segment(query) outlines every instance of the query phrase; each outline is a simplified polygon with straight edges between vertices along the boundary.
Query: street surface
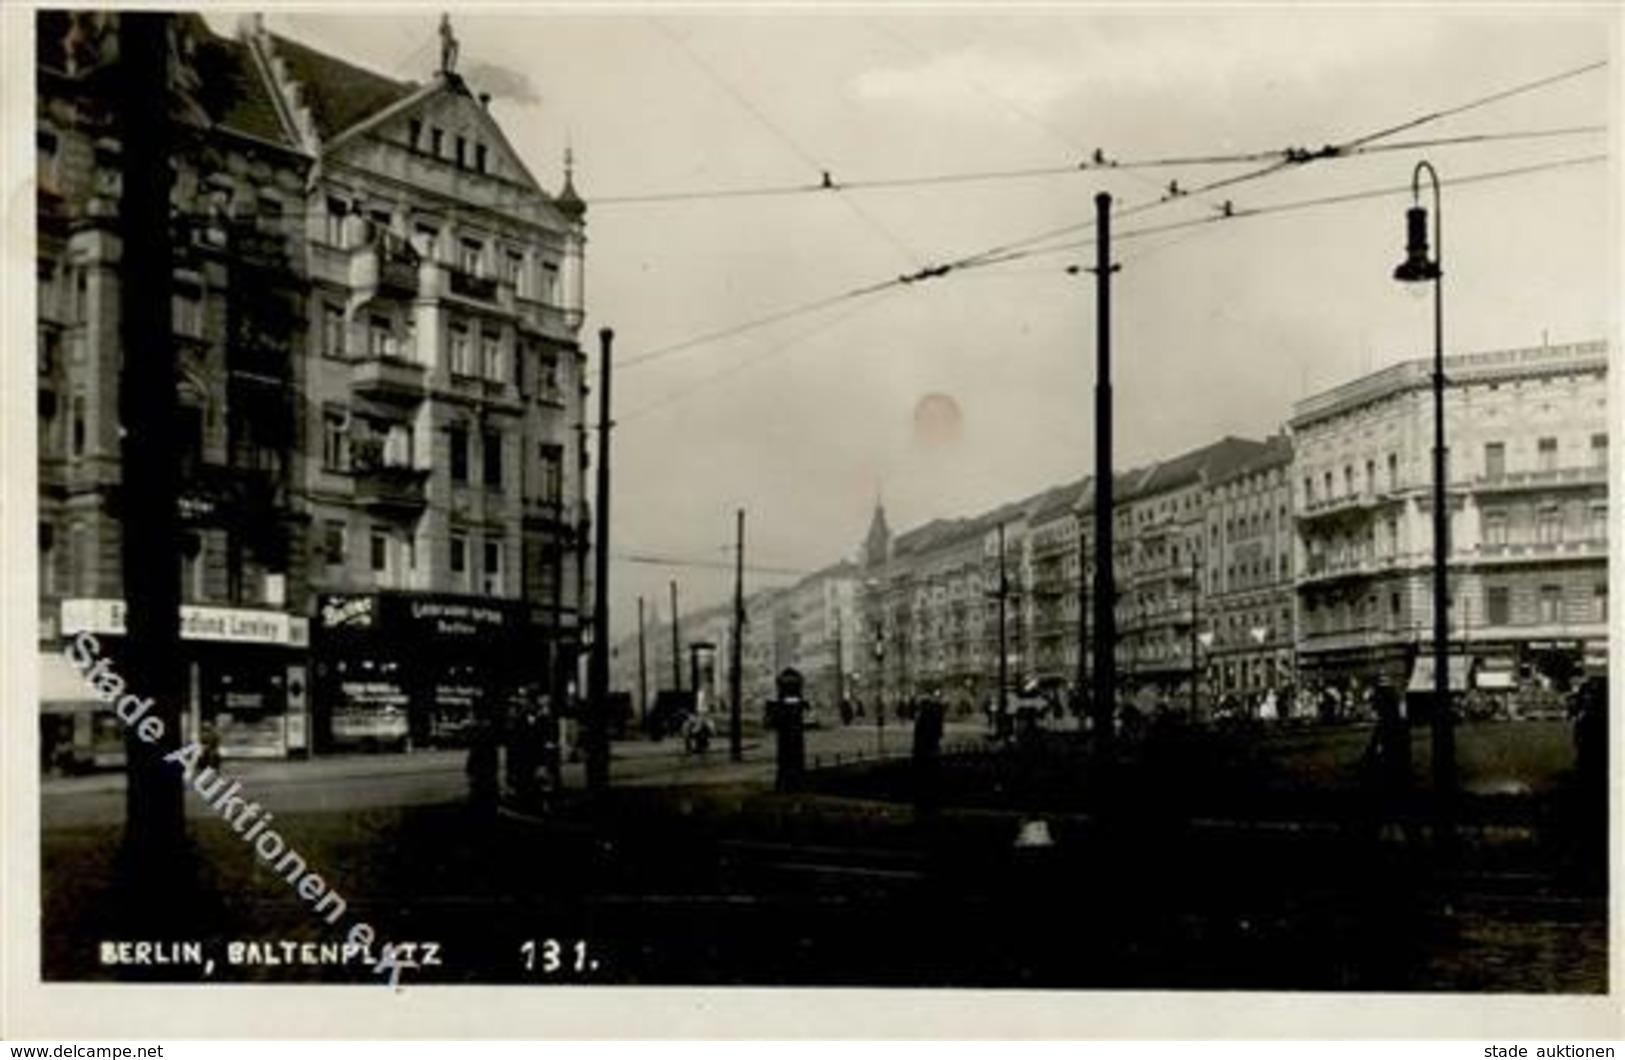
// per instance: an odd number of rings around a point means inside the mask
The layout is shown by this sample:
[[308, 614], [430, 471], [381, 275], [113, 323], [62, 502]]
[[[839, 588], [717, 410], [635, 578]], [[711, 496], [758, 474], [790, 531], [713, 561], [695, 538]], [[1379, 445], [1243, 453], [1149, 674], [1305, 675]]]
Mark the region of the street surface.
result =
[[[265, 759], [227, 760], [222, 772], [243, 784], [266, 807], [277, 814], [336, 812], [438, 804], [462, 800], [467, 797], [466, 750], [440, 749], [400, 754], [348, 755], [301, 760]], [[661, 787], [768, 782], [774, 774], [774, 749], [770, 738], [748, 738], [743, 745], [743, 762], [730, 761], [725, 731], [704, 754], [685, 754], [681, 740], [619, 742], [612, 749], [611, 784], [620, 786]], [[121, 822], [125, 811], [125, 780], [122, 771], [47, 780], [42, 785], [41, 814], [44, 830]], [[809, 729], [806, 741], [806, 764], [811, 768], [879, 757], [906, 756], [910, 751], [911, 729], [894, 721], [879, 732], [873, 725]], [[986, 728], [976, 723], [955, 722], [945, 725], [945, 745], [981, 740]], [[584, 786], [584, 765], [567, 762], [562, 775], [567, 790]], [[187, 813], [194, 818], [208, 815], [208, 808], [196, 797], [187, 799]]]

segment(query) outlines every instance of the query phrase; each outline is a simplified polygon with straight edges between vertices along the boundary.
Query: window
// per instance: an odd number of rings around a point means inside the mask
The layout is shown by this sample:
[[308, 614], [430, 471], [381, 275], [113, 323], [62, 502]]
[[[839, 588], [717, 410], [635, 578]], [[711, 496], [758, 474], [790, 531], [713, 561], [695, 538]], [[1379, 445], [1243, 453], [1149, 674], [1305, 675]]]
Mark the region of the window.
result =
[[1591, 462], [1593, 468], [1606, 469], [1608, 464], [1607, 441], [1607, 433], [1597, 433], [1592, 435], [1590, 440]]
[[483, 483], [487, 487], [500, 490], [502, 483], [502, 435], [495, 431], [485, 431], [482, 436]]
[[322, 309], [322, 351], [324, 356], [334, 359], [345, 359], [347, 355], [346, 321], [343, 308], [337, 305], [327, 304]]
[[341, 520], [328, 520], [324, 522], [323, 539], [323, 552], [327, 565], [343, 565], [346, 557], [346, 525]]
[[391, 318], [381, 315], [373, 315], [370, 319], [368, 337], [368, 352], [373, 357], [397, 357], [399, 353], [398, 343]]
[[385, 466], [408, 468], [414, 466], [414, 430], [410, 424], [394, 423], [389, 425], [385, 434], [383, 454]]
[[460, 169], [466, 165], [466, 154], [467, 142], [465, 136], [459, 135], [455, 139], [455, 163]]
[[88, 269], [82, 266], [74, 270], [74, 293], [71, 318], [71, 323], [82, 324], [88, 321]]
[[87, 438], [86, 411], [86, 400], [82, 395], [77, 395], [72, 399], [71, 444], [72, 456], [79, 457], [85, 454]]
[[283, 213], [282, 202], [277, 196], [271, 193], [263, 192], [258, 197], [257, 203], [259, 228], [276, 231], [281, 227]]
[[420, 256], [431, 259], [435, 258], [439, 237], [439, 231], [435, 226], [420, 222], [414, 226], [412, 245]]
[[172, 299], [172, 328], [176, 335], [200, 340], [203, 336], [203, 308], [202, 293], [198, 289], [189, 287], [176, 287]]
[[1489, 479], [1499, 479], [1504, 477], [1506, 469], [1505, 462], [1505, 444], [1501, 442], [1485, 443], [1484, 452], [1484, 476]]
[[1504, 545], [1508, 543], [1508, 532], [1509, 520], [1507, 510], [1486, 508], [1483, 512], [1483, 539], [1485, 544], [1494, 545]]
[[1537, 510], [1536, 521], [1536, 542], [1543, 544], [1554, 544], [1562, 541], [1562, 525], [1561, 510], [1556, 504], [1543, 505]]
[[486, 145], [482, 143], [476, 143], [475, 148], [475, 170], [481, 173], [486, 172], [488, 154]]
[[371, 568], [374, 573], [388, 574], [389, 570], [389, 541], [387, 532], [375, 527], [370, 534], [370, 546]]
[[1311, 476], [1306, 476], [1303, 481], [1304, 499], [1306, 504], [1312, 503], [1314, 499], [1313, 481]]
[[454, 426], [448, 429], [450, 474], [453, 483], [466, 483], [468, 479], [468, 433], [465, 427]]
[[450, 369], [453, 375], [469, 376], [473, 374], [473, 363], [472, 342], [469, 329], [466, 325], [456, 324], [451, 327], [451, 357]]
[[1374, 494], [1378, 489], [1375, 461], [1368, 459], [1365, 463], [1365, 472], [1364, 487], [1367, 494]]
[[415, 150], [420, 148], [423, 128], [421, 120], [413, 119], [409, 121], [409, 133], [408, 138], [409, 146]]
[[330, 196], [326, 198], [323, 231], [323, 240], [330, 245], [342, 248], [346, 246], [345, 220], [349, 211], [346, 203], [340, 198]]
[[55, 166], [58, 143], [57, 135], [50, 130], [42, 129], [36, 133], [37, 155], [37, 176], [39, 185], [43, 188], [50, 189], [55, 185]]
[[465, 573], [467, 566], [466, 558], [467, 546], [466, 536], [461, 534], [453, 534], [450, 541], [449, 565], [453, 574]]
[[1608, 619], [1608, 587], [1606, 583], [1596, 583], [1593, 589], [1594, 615], [1597, 621], [1606, 623]]
[[460, 241], [458, 265], [461, 270], [469, 275], [479, 275], [484, 246], [479, 240], [465, 238]]
[[1550, 585], [1544, 585], [1540, 587], [1539, 600], [1539, 621], [1544, 624], [1559, 624], [1562, 620], [1562, 590], [1560, 586]]
[[501, 541], [488, 541], [484, 543], [484, 577], [483, 590], [489, 594], [502, 592], [503, 550]]
[[[520, 282], [524, 263], [524, 255], [517, 251], [509, 250], [504, 253], [504, 280], [518, 288], [522, 286]], [[524, 294], [523, 289], [519, 293]]]
[[1608, 536], [1607, 515], [1607, 505], [1606, 501], [1591, 503], [1587, 511], [1588, 522], [1587, 527], [1587, 538], [1592, 541], [1606, 544]]
[[323, 410], [323, 466], [326, 471], [346, 471], [349, 466], [348, 435], [348, 411], [340, 407], [330, 407]]
[[1504, 586], [1495, 586], [1487, 589], [1485, 607], [1488, 624], [1494, 626], [1503, 626], [1510, 623], [1510, 590]]
[[442, 129], [438, 127], [431, 127], [430, 133], [431, 137], [430, 151], [437, 157], [443, 157], [444, 139], [444, 133]]
[[1355, 477], [1354, 470], [1352, 465], [1345, 465], [1344, 472], [1344, 476], [1345, 494], [1352, 495], [1355, 493]]
[[558, 264], [546, 261], [543, 265], [543, 283], [542, 300], [549, 304], [557, 304], [559, 300], [558, 296], [560, 271]]
[[42, 594], [53, 595], [57, 592], [55, 533], [51, 523], [38, 523], [38, 536], [40, 587]]
[[1334, 496], [1334, 482], [1333, 473], [1329, 470], [1324, 473], [1323, 479], [1324, 487], [1324, 495], [1328, 500]]
[[1398, 459], [1397, 454], [1391, 453], [1387, 455], [1387, 465], [1388, 487], [1391, 491], [1398, 488], [1399, 481], [1398, 466]]
[[1558, 446], [1557, 438], [1539, 438], [1537, 450], [1537, 470], [1542, 471], [1554, 471], [1557, 467]]
[[502, 351], [499, 337], [491, 334], [482, 334], [481, 345], [481, 369], [483, 377], [490, 381], [500, 382], [504, 380]]

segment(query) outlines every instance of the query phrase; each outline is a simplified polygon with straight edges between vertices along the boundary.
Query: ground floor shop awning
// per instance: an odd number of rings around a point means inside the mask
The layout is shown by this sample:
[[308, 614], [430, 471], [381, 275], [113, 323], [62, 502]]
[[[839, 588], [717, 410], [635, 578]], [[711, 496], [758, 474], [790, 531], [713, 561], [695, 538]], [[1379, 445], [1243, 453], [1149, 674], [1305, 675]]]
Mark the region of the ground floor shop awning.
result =
[[[1407, 689], [1408, 693], [1427, 693], [1435, 690], [1435, 658], [1430, 654], [1418, 655]], [[1448, 687], [1451, 692], [1466, 692], [1468, 685], [1468, 677], [1471, 661], [1469, 657], [1458, 655], [1448, 656]]]
[[83, 705], [87, 708], [101, 704], [94, 689], [74, 666], [57, 651], [40, 652], [40, 704], [59, 712]]

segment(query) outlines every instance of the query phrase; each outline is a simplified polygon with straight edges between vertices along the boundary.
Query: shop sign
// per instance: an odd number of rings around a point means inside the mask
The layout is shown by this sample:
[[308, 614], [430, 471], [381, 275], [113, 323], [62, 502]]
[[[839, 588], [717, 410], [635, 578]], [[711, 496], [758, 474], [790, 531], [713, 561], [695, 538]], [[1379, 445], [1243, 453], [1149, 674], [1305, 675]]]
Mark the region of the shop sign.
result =
[[377, 598], [370, 595], [353, 596], [333, 596], [324, 598], [320, 608], [321, 626], [326, 629], [345, 628], [371, 628], [375, 620]]
[[418, 599], [411, 601], [410, 614], [413, 620], [426, 625], [439, 635], [458, 636], [475, 636], [505, 628], [507, 615], [499, 608], [472, 602]]
[[[282, 612], [189, 605], [180, 607], [180, 633], [183, 640], [262, 644], [303, 647], [309, 644], [309, 624], [306, 618]], [[123, 636], [126, 632], [126, 606], [124, 600], [97, 598], [77, 598], [62, 601], [60, 627], [64, 636], [82, 632]]]

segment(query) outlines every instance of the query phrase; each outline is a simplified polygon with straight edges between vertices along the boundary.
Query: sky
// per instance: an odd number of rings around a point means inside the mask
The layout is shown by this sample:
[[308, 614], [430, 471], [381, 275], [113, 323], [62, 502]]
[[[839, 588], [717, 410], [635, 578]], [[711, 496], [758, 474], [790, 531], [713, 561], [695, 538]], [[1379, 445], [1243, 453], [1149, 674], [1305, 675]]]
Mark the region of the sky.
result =
[[[1617, 170], [1610, 161], [1459, 185], [1471, 175], [1611, 152], [1619, 63], [1393, 133], [1373, 144], [1602, 126], [1602, 131], [1374, 152], [1305, 164], [1216, 191], [1167, 198], [1170, 180], [1188, 192], [1260, 164], [1079, 168], [1097, 150], [1122, 163], [1340, 144], [1613, 57], [1614, 9], [1454, 8], [844, 7], [830, 9], [649, 7], [484, 9], [453, 15], [463, 71], [545, 189], [558, 189], [567, 146], [587, 208], [587, 344], [602, 326], [615, 328], [611, 612], [618, 633], [633, 627], [639, 594], [664, 616], [669, 579], [680, 580], [685, 609], [727, 598], [731, 572], [631, 562], [639, 554], [728, 566], [736, 508], [747, 509], [747, 563], [807, 572], [856, 553], [878, 498], [895, 530], [982, 511], [1092, 470], [1095, 305], [1094, 260], [1094, 195], [1114, 196], [1113, 375], [1120, 467], [1166, 458], [1229, 434], [1260, 438], [1285, 426], [1295, 400], [1403, 359], [1431, 355], [1432, 302], [1395, 284], [1413, 165], [1426, 157], [1442, 176], [1446, 349], [1461, 352], [1608, 338], [1617, 326]], [[409, 8], [378, 15], [272, 11], [268, 26], [388, 75], [424, 81], [438, 65], [437, 9]], [[1052, 252], [908, 283], [707, 341], [689, 341], [1071, 225], [1071, 235], [1035, 245]], [[868, 188], [865, 181], [1062, 168], [1046, 175]], [[1397, 194], [1251, 217], [1220, 214], [1385, 189]], [[817, 186], [827, 174], [838, 190], [634, 201], [679, 193]], [[789, 581], [782, 573], [748, 575], [747, 590]], [[1145, 228], [1206, 220], [1150, 235]]]

